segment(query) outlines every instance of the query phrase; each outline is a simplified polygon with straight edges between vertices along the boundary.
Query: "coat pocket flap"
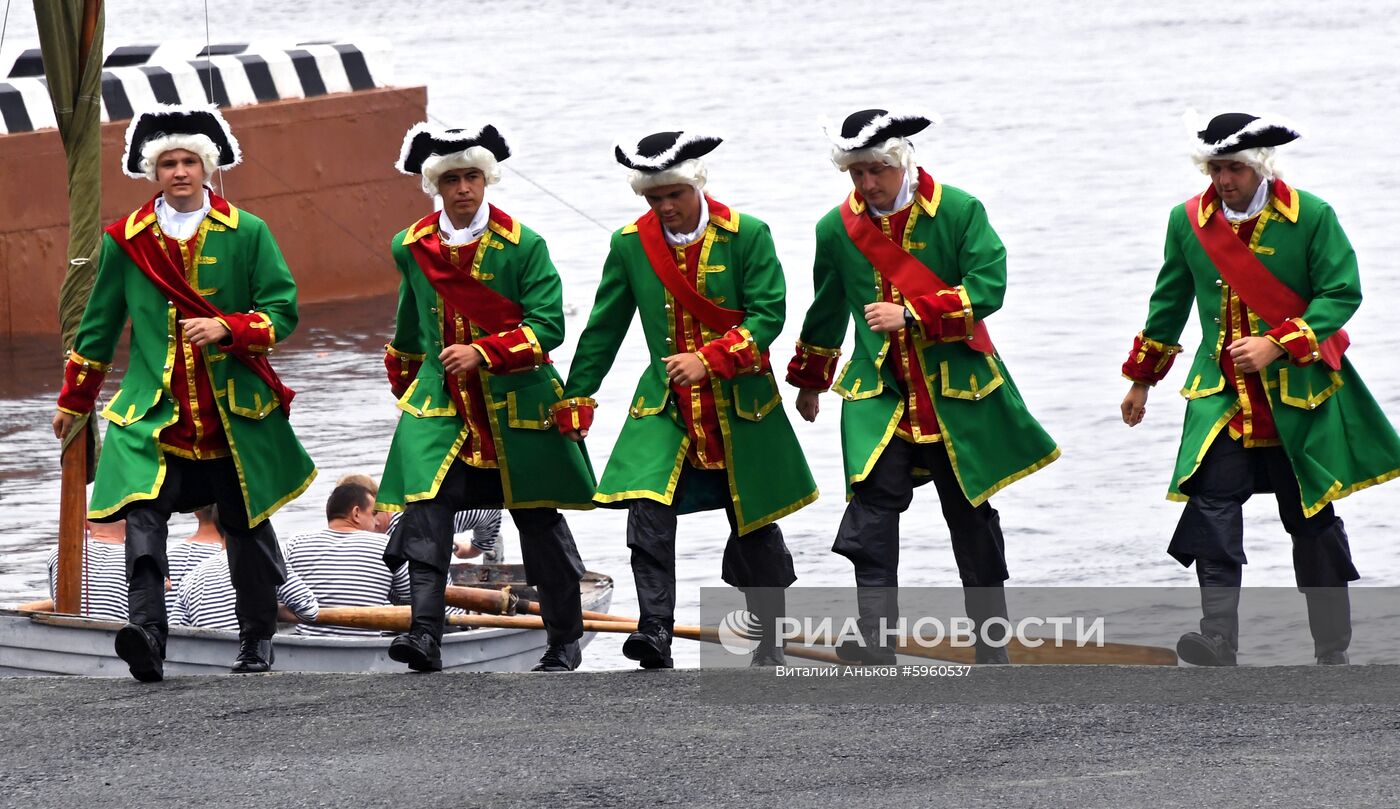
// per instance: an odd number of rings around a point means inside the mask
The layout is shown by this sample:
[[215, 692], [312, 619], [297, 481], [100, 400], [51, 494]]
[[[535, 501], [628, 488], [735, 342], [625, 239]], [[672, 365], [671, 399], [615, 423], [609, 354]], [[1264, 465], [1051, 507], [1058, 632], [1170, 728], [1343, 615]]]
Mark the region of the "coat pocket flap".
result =
[[775, 378], [770, 372], [760, 376], [742, 377], [734, 383], [731, 392], [735, 413], [741, 418], [751, 421], [759, 421], [781, 403], [781, 394]]
[[118, 426], [125, 427], [142, 419], [159, 400], [163, 394], [163, 390], [129, 390], [122, 387], [100, 413], [101, 417]]
[[546, 379], [533, 385], [508, 392], [506, 396], [507, 422], [508, 426], [515, 429], [544, 430], [549, 429], [553, 426], [549, 409], [563, 397], [563, 387], [557, 379]]
[[398, 408], [418, 418], [456, 416], [458, 412], [454, 402], [447, 390], [442, 375], [420, 372], [419, 376], [413, 381], [397, 403]]

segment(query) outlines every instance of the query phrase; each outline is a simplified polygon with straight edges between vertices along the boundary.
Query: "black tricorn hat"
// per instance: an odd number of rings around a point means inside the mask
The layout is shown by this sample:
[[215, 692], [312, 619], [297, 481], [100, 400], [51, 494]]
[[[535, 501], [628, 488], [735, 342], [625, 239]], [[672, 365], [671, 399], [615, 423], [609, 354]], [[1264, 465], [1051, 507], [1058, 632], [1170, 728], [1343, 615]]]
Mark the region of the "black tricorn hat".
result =
[[133, 178], [144, 179], [147, 175], [141, 170], [142, 150], [148, 142], [162, 137], [205, 136], [212, 142], [218, 153], [217, 166], [230, 169], [241, 161], [241, 151], [237, 140], [232, 134], [228, 124], [216, 107], [208, 106], [158, 105], [135, 116], [129, 124], [125, 134], [126, 149], [122, 165], [124, 173]]
[[1300, 133], [1291, 126], [1281, 122], [1245, 113], [1225, 113], [1214, 116], [1205, 127], [1195, 133], [1198, 153], [1206, 157], [1232, 153], [1254, 148], [1279, 146], [1290, 142], [1300, 137]]
[[907, 138], [939, 122], [937, 116], [914, 113], [892, 113], [884, 109], [873, 108], [855, 112], [845, 118], [838, 132], [831, 124], [825, 127], [826, 133], [836, 147], [842, 151], [852, 151], [876, 145], [892, 138]]
[[487, 124], [474, 131], [460, 128], [438, 128], [424, 122], [414, 125], [406, 134], [396, 167], [401, 173], [413, 175], [421, 174], [424, 162], [432, 157], [459, 153], [474, 146], [486, 148], [498, 162], [506, 160], [511, 154], [507, 141], [495, 126]]
[[619, 141], [615, 146], [615, 157], [620, 164], [630, 169], [651, 173], [667, 170], [687, 160], [701, 157], [713, 151], [722, 141], [721, 137], [676, 131], [655, 133], [642, 138], [633, 150], [625, 149]]

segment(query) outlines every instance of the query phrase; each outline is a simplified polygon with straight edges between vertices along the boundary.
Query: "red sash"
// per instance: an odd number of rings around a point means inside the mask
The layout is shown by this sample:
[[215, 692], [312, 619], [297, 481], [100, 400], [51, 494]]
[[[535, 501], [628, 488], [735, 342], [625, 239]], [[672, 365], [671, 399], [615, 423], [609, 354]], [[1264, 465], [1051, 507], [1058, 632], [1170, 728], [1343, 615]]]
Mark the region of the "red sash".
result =
[[[195, 291], [188, 283], [182, 268], [177, 267], [169, 253], [161, 247], [152, 229], [148, 227], [143, 229], [131, 241], [126, 238], [126, 219], [121, 219], [106, 228], [107, 232], [142, 272], [176, 308], [181, 319], [196, 318], [224, 318], [225, 314]], [[279, 398], [282, 411], [288, 414], [295, 392], [281, 382], [266, 356], [228, 352], [235, 358], [250, 368]], [[210, 192], [211, 205], [227, 208], [227, 203]]]
[[[847, 201], [840, 206], [843, 224], [854, 245], [884, 279], [888, 281], [906, 298], [916, 298], [954, 288], [945, 282], [932, 270], [890, 238], [864, 213], [857, 213], [854, 209], [858, 203], [864, 210], [865, 203], [858, 191], [853, 191]], [[972, 338], [966, 344], [980, 352], [992, 355], [995, 351], [983, 320], [975, 320]], [[926, 183], [932, 185], [932, 179], [920, 168], [919, 175], [921, 193]]]
[[[492, 289], [483, 282], [451, 263], [442, 253], [440, 238], [435, 227], [433, 231], [410, 244], [410, 249], [425, 277], [442, 298], [456, 310], [465, 314], [470, 321], [493, 333], [502, 332], [517, 328], [523, 320], [524, 312], [520, 305]], [[513, 226], [513, 222], [492, 205], [489, 209], [490, 218], [500, 224], [503, 217], [508, 230]], [[412, 232], [436, 223], [439, 213], [433, 213], [413, 226]]]
[[[1272, 274], [1235, 232], [1217, 206], [1203, 226], [1198, 213], [1204, 196], [1213, 195], [1213, 189], [1186, 202], [1186, 215], [1199, 242], [1225, 281], [1236, 291], [1247, 306], [1273, 327], [1278, 327], [1290, 318], [1302, 317], [1308, 302]], [[1323, 361], [1334, 370], [1340, 369], [1342, 356], [1351, 342], [1344, 329], [1339, 329], [1319, 346], [1319, 352]]]
[[[654, 272], [663, 285], [680, 305], [713, 331], [723, 333], [741, 325], [745, 312], [722, 307], [703, 295], [686, 279], [677, 263], [674, 250], [666, 243], [659, 219], [654, 211], [649, 211], [636, 222], [643, 249]], [[707, 204], [713, 208], [721, 206], [706, 195]]]

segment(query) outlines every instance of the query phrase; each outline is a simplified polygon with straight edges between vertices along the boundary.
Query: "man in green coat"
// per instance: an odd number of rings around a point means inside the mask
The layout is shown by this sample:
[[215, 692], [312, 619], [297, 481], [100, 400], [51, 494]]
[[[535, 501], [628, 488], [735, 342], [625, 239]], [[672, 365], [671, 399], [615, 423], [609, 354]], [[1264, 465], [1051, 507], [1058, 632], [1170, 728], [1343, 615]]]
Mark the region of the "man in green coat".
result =
[[91, 497], [89, 517], [100, 522], [126, 519], [130, 623], [116, 634], [116, 651], [139, 681], [162, 680], [167, 626], [165, 599], [167, 522], [171, 514], [215, 504], [227, 541], [241, 642], [234, 672], [266, 671], [272, 665], [277, 613], [276, 590], [287, 574], [269, 516], [307, 488], [315, 477], [315, 468], [290, 428], [287, 415], [293, 394], [274, 374], [266, 355], [295, 329], [298, 319], [295, 282], [264, 221], [229, 204], [204, 184], [212, 172], [239, 163], [239, 146], [217, 109], [196, 107], [162, 107], [136, 116], [128, 127], [123, 169], [129, 176], [154, 180], [161, 190], [150, 202], [106, 228], [98, 272], [67, 366], [54, 424], [56, 435], [66, 435], [76, 416], [91, 412], [123, 327], [130, 320], [130, 361], [120, 389], [101, 414], [109, 423]]
[[677, 514], [724, 508], [731, 526], [721, 565], [724, 581], [743, 590], [759, 629], [752, 661], [755, 665], [777, 665], [784, 659], [776, 638], [776, 621], [784, 609], [784, 589], [797, 578], [777, 520], [813, 501], [818, 493], [784, 410], [766, 351], [784, 323], [785, 282], [768, 227], [760, 220], [733, 210], [703, 193], [707, 170], [700, 158], [718, 146], [720, 138], [681, 132], [664, 132], [646, 136], [633, 148], [616, 147], [615, 156], [630, 172], [633, 192], [645, 197], [652, 211], [613, 234], [590, 321], [580, 339], [563, 400], [555, 410], [558, 428], [577, 440], [587, 433], [597, 402], [590, 398], [599, 388], [638, 312], [651, 359], [632, 397], [628, 416], [594, 498], [601, 505], [628, 508], [628, 541], [640, 608], [640, 628], [624, 643], [624, 654], [647, 668], [669, 668], [675, 600], [675, 551]]
[[560, 508], [591, 508], [594, 478], [584, 449], [556, 432], [549, 412], [564, 390], [548, 354], [564, 340], [562, 285], [542, 238], [484, 200], [486, 186], [500, 180], [499, 162], [511, 156], [506, 139], [490, 124], [477, 130], [439, 129], [421, 123], [408, 131], [397, 168], [406, 174], [420, 175], [424, 193], [442, 196], [443, 210], [427, 215], [394, 237], [390, 249], [402, 277], [394, 336], [385, 357], [391, 387], [401, 412], [378, 493], [379, 508], [404, 513], [383, 555], [390, 570], [409, 563], [413, 614], [411, 630], [392, 641], [388, 655], [418, 671], [441, 671], [440, 646], [455, 513], [468, 508], [507, 507], [519, 531], [527, 580], [536, 587], [549, 642], [536, 671], [571, 671], [579, 665], [583, 629], [579, 585], [584, 568]]
[[1133, 383], [1120, 409], [1130, 427], [1142, 421], [1150, 387], [1165, 377], [1181, 347], [1176, 342], [1195, 304], [1203, 335], [1182, 393], [1188, 400], [1181, 444], [1167, 496], [1187, 503], [1167, 551], [1186, 567], [1195, 564], [1204, 611], [1200, 631], [1184, 634], [1176, 647], [1183, 660], [1198, 665], [1234, 665], [1238, 647], [1238, 601], [1244, 563], [1242, 504], [1255, 492], [1274, 492], [1285, 528], [1292, 537], [1296, 582], [1306, 598], [1316, 658], [1320, 664], [1346, 664], [1351, 632], [1347, 583], [1358, 578], [1343, 525], [1330, 503], [1352, 492], [1400, 476], [1400, 440], [1344, 354], [1349, 341], [1342, 327], [1361, 304], [1357, 258], [1330, 205], [1283, 182], [1274, 166], [1275, 148], [1299, 137], [1289, 125], [1242, 113], [1219, 114], [1196, 133], [1195, 162], [1212, 180], [1204, 193], [1172, 209], [1163, 260], [1145, 327], [1136, 339], [1122, 373]]
[[[851, 114], [831, 136], [833, 163], [852, 177], [853, 193], [817, 223], [813, 303], [807, 313], [787, 380], [800, 389], [796, 410], [809, 422], [819, 414], [818, 395], [830, 387], [842, 396], [841, 431], [849, 502], [832, 550], [853, 563], [864, 645], [845, 645], [838, 652], [866, 664], [895, 661], [885, 637], [898, 618], [899, 517], [911, 504], [914, 487], [933, 481], [949, 529], [969, 617], [980, 627], [987, 619], [1007, 617], [1003, 583], [1008, 576], [998, 513], [987, 500], [993, 493], [1056, 460], [1060, 450], [1031, 415], [994, 348], [983, 322], [1001, 307], [1006, 285], [1006, 253], [977, 198], [938, 182], [917, 165], [909, 138], [932, 124], [932, 117], [870, 109]], [[976, 661], [980, 663], [1006, 662], [1005, 649], [977, 633]], [[835, 364], [851, 318], [857, 323], [853, 358], [837, 376]]]

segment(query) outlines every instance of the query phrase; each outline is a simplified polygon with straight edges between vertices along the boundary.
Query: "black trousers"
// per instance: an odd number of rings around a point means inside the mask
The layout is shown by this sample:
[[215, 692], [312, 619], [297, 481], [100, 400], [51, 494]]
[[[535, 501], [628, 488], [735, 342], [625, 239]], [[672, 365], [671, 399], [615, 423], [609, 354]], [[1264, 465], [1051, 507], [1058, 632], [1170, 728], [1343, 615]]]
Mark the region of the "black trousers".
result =
[[915, 444], [897, 437], [890, 441], [865, 479], [852, 485], [852, 497], [844, 514], [832, 550], [852, 561], [857, 587], [898, 587], [899, 537], [900, 516], [912, 503], [915, 467], [930, 472], [950, 535], [955, 559], [963, 587], [999, 587], [1008, 578], [998, 512], [987, 502], [974, 507], [960, 489], [944, 444]]
[[[460, 462], [453, 462], [434, 499], [409, 503], [383, 556], [391, 571], [408, 562], [412, 597], [412, 631], [425, 632], [440, 641], [444, 627], [445, 590], [452, 553], [453, 517], [460, 510], [502, 506], [504, 501], [500, 470], [476, 468]], [[510, 509], [510, 514], [518, 530], [527, 581], [538, 590], [541, 611], [550, 643], [562, 644], [578, 640], [583, 634], [579, 584], [585, 570], [567, 523], [557, 509], [548, 508]]]
[[[640, 623], [661, 624], [669, 630], [673, 627], [676, 596], [675, 552], [677, 528], [676, 507], [645, 499], [628, 500], [627, 543], [631, 551], [631, 563], [638, 596]], [[786, 588], [796, 580], [792, 557], [784, 542], [781, 530], [775, 522], [740, 536], [729, 488], [726, 470], [701, 470], [687, 463], [681, 473], [672, 503], [679, 502], [684, 490], [694, 487], [711, 487], [715, 497], [727, 502], [725, 509], [730, 528], [721, 563], [722, 580], [736, 588]]]
[[1222, 432], [1212, 443], [1195, 474], [1180, 488], [1189, 498], [1167, 551], [1185, 566], [1195, 565], [1202, 601], [1201, 632], [1224, 637], [1238, 649], [1238, 606], [1243, 566], [1247, 561], [1243, 545], [1243, 504], [1255, 492], [1274, 492], [1283, 525], [1291, 536], [1296, 584], [1307, 598], [1310, 627], [1317, 655], [1347, 650], [1351, 636], [1348, 583], [1360, 578], [1353, 564], [1344, 527], [1330, 503], [1311, 517], [1304, 517], [1298, 483], [1282, 446], [1246, 448], [1239, 441]]
[[1343, 534], [1339, 545], [1334, 527], [1341, 522], [1330, 503], [1311, 517], [1304, 516], [1298, 484], [1284, 449], [1278, 446], [1247, 448], [1223, 431], [1211, 445], [1196, 472], [1180, 487], [1189, 498], [1167, 551], [1186, 567], [1201, 558], [1244, 565], [1247, 561], [1243, 545], [1243, 504], [1256, 492], [1274, 492], [1282, 524], [1293, 539], [1296, 575], [1300, 586], [1340, 586], [1358, 578]]
[[126, 559], [129, 599], [129, 621], [149, 627], [163, 638], [168, 628], [163, 586], [168, 575], [167, 545], [169, 517], [176, 512], [188, 512], [211, 504], [216, 506], [218, 525], [225, 535], [231, 581], [236, 593], [236, 612], [242, 637], [261, 639], [272, 638], [277, 628], [277, 588], [286, 580], [286, 568], [272, 523], [267, 520], [251, 528], [233, 458], [192, 460], [166, 454], [166, 476], [155, 499], [135, 501], [103, 521], [126, 520]]

